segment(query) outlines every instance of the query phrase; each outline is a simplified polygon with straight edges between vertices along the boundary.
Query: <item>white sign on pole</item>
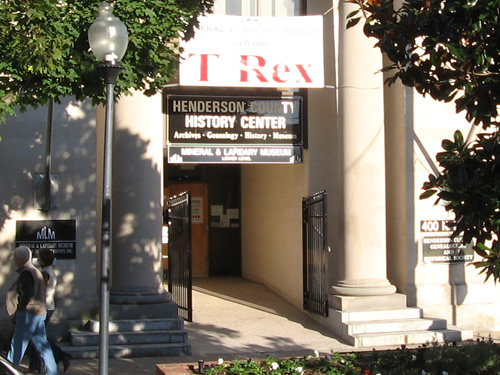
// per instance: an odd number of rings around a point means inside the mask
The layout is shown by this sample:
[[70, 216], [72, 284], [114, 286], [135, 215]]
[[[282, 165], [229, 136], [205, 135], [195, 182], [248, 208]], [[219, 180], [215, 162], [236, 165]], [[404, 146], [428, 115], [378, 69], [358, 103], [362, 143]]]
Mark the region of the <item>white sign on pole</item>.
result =
[[183, 51], [180, 64], [179, 81], [181, 86], [265, 87], [304, 88], [319, 88], [324, 87], [323, 38], [323, 23], [322, 16], [256, 17], [217, 15], [208, 15], [201, 18], [199, 28], [192, 39], [181, 44]]

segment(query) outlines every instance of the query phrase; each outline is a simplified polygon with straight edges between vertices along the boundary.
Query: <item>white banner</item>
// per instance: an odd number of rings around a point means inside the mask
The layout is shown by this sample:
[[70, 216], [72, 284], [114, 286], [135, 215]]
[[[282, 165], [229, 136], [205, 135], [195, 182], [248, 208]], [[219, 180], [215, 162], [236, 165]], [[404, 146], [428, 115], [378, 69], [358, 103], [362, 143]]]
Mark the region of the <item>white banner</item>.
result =
[[324, 86], [323, 42], [323, 16], [257, 17], [214, 15], [208, 15], [200, 18], [200, 25], [193, 39], [181, 44], [184, 50], [180, 61], [179, 81], [181, 86], [265, 87], [304, 88], [320, 88]]

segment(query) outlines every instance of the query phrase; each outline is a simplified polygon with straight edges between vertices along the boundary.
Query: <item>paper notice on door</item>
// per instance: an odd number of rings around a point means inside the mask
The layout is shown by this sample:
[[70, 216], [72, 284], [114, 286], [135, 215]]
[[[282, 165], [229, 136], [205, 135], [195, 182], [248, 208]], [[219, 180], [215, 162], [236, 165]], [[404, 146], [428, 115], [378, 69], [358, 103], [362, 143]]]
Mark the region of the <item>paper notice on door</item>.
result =
[[220, 218], [220, 227], [224, 228], [228, 228], [230, 225], [230, 219], [228, 215], [222, 215]]
[[191, 200], [191, 218], [192, 224], [203, 224], [203, 197], [192, 197]]
[[210, 215], [213, 216], [219, 216], [223, 215], [223, 206], [221, 205], [213, 205], [211, 206]]
[[227, 215], [229, 218], [230, 219], [239, 219], [239, 209], [227, 209]]

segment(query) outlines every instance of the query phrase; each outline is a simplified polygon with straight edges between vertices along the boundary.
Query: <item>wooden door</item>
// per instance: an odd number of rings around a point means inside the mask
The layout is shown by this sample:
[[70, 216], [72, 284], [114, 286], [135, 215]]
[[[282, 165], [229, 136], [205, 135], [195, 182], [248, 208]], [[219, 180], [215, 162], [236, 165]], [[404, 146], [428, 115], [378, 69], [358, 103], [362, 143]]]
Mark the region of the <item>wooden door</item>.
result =
[[179, 194], [185, 191], [191, 191], [192, 239], [192, 273], [193, 277], [209, 277], [208, 226], [208, 188], [206, 184], [197, 183], [181, 184], [170, 184], [165, 189], [165, 200], [172, 196]]

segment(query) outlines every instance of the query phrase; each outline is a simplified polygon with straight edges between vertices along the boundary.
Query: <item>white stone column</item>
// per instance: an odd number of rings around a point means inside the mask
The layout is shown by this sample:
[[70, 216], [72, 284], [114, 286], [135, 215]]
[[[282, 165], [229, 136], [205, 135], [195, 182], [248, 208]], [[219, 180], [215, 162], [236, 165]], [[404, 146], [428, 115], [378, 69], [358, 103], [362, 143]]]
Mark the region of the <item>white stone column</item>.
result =
[[339, 11], [338, 87], [339, 99], [339, 130], [342, 141], [339, 152], [340, 168], [339, 178], [341, 186], [340, 191], [340, 252], [344, 273], [336, 284], [331, 287], [331, 294], [347, 296], [363, 296], [386, 295], [394, 293], [396, 288], [387, 281], [386, 248], [385, 167], [384, 152], [384, 121], [383, 76], [379, 71], [382, 67], [382, 56], [379, 50], [373, 47], [376, 39], [369, 39], [362, 33], [362, 25], [346, 30], [346, 15], [355, 8], [350, 4], [339, 1]]
[[130, 311], [137, 310], [134, 316], [151, 317], [158, 315], [162, 317], [173, 311], [170, 293], [165, 291], [162, 281], [162, 258], [161, 241], [162, 209], [163, 131], [164, 125], [161, 96], [147, 97], [139, 91], [130, 96], [121, 96], [115, 107], [115, 123], [113, 143], [112, 242], [112, 277], [110, 299], [115, 316], [120, 309], [130, 318]]

